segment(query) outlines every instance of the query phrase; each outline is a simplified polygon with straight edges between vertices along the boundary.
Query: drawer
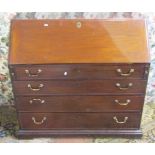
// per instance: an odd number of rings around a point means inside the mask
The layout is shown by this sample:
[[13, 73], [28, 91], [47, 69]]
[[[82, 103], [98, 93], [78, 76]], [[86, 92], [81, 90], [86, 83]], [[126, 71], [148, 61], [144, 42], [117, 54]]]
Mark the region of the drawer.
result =
[[83, 65], [75, 64], [73, 65], [27, 65], [29, 66], [21, 65], [15, 66], [12, 68], [11, 66], [11, 72], [15, 74], [14, 75], [13, 79], [17, 80], [21, 80], [46, 79], [92, 79], [121, 78], [136, 78], [140, 79], [141, 78], [145, 78], [145, 70], [149, 69], [145, 67], [149, 65], [142, 64], [138, 64], [126, 65], [128, 64], [120, 65], [110, 65], [88, 64]]
[[134, 94], [145, 94], [146, 80], [135, 80], [137, 79], [131, 80], [127, 79], [119, 80], [113, 79], [115, 80], [63, 80], [43, 81], [13, 81], [14, 94], [19, 95], [76, 95], [80, 94], [82, 95], [86, 95], [91, 94], [89, 95], [96, 94], [101, 94], [99, 95], [111, 93], [116, 94], [125, 94], [129, 93]]
[[19, 118], [21, 129], [103, 129], [107, 128], [108, 129], [112, 128], [116, 129], [139, 128], [140, 124], [141, 113], [19, 113]]
[[116, 96], [110, 95], [112, 96], [20, 96], [16, 97], [16, 106], [18, 111], [23, 112], [100, 112], [121, 111], [125, 112], [130, 111], [141, 111], [143, 106], [144, 101], [144, 97], [142, 96], [134, 96], [130, 95], [120, 96]]

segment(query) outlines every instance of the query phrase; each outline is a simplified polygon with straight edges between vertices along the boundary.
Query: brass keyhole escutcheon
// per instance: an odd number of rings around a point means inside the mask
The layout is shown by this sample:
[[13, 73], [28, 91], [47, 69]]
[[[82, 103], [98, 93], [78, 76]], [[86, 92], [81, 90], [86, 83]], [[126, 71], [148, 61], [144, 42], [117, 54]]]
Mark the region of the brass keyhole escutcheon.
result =
[[78, 28], [81, 28], [82, 24], [79, 20], [76, 24], [77, 29]]

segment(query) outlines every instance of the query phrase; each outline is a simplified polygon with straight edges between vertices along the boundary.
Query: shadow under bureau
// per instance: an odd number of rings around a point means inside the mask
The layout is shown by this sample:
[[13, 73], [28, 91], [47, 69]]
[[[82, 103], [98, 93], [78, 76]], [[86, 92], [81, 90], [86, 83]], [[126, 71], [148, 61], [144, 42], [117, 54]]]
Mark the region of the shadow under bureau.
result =
[[81, 19], [65, 20], [61, 19], [59, 20], [13, 20], [11, 23], [10, 42], [9, 67], [12, 82], [15, 104], [17, 111], [20, 128], [17, 132], [17, 136], [22, 137], [30, 136], [77, 135], [117, 135], [124, 136], [126, 135], [141, 136], [140, 124], [141, 120], [150, 63], [147, 41], [146, 24], [144, 20], [113, 20]]

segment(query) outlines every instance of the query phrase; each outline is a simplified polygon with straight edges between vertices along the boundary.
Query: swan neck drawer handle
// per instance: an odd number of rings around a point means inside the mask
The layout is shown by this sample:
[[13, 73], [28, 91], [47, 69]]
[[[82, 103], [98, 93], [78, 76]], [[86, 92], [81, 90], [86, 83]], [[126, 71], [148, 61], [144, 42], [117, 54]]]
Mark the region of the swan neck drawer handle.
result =
[[134, 69], [131, 69], [127, 72], [129, 73], [123, 73], [121, 69], [117, 69], [117, 71], [120, 75], [121, 76], [130, 76], [134, 71]]
[[35, 117], [32, 117], [32, 120], [34, 124], [39, 125], [43, 124], [46, 120], [48, 118], [44, 117], [43, 118], [41, 121], [36, 121]]
[[44, 102], [45, 104], [45, 100], [37, 99], [35, 98], [29, 101], [30, 105], [31, 104], [35, 101], [38, 101], [43, 104]]
[[133, 86], [133, 83], [129, 83], [127, 86], [123, 87], [122, 88], [120, 83], [116, 83], [116, 87], [117, 87], [121, 90], [125, 90], [129, 89], [129, 87]]
[[27, 87], [31, 89], [33, 91], [39, 91], [44, 85], [43, 84], [39, 84], [38, 88], [33, 88], [30, 83], [29, 85], [28, 83]]
[[38, 69], [36, 74], [32, 73], [28, 70], [25, 70], [25, 73], [30, 77], [35, 77], [39, 76], [39, 74], [43, 71], [40, 69]]
[[112, 118], [114, 119], [116, 123], [121, 124], [123, 124], [127, 122], [128, 118], [129, 117], [124, 117], [124, 121], [118, 121], [117, 117], [115, 116]]
[[123, 103], [119, 102], [120, 101], [116, 99], [115, 102], [116, 103], [123, 106], [127, 105], [132, 101], [129, 99], [127, 99], [126, 102], [121, 102]]

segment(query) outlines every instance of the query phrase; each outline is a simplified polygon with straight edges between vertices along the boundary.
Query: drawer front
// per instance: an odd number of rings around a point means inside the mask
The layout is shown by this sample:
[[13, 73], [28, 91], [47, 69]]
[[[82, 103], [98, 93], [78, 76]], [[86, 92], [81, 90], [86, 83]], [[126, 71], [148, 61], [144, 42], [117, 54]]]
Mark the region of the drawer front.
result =
[[81, 95], [94, 94], [105, 94], [109, 93], [118, 94], [125, 94], [129, 93], [136, 94], [134, 93], [143, 94], [145, 93], [146, 84], [146, 80], [118, 80], [114, 79], [116, 80], [64, 80], [58, 81], [60, 80], [46, 81], [13, 81], [14, 93], [17, 95], [65, 95], [73, 95], [77, 94]]
[[129, 111], [141, 111], [143, 106], [144, 101], [144, 97], [142, 96], [133, 96], [129, 95], [127, 96], [48, 96], [50, 97], [42, 96], [27, 96], [29, 97], [20, 96], [16, 97], [16, 106], [18, 111], [25, 112], [97, 112], [124, 111], [122, 112]]
[[19, 113], [19, 117], [20, 125], [22, 129], [104, 129], [117, 128], [115, 129], [135, 128], [139, 128], [140, 124], [141, 114], [139, 113]]
[[125, 77], [132, 78], [136, 78], [141, 79], [139, 78], [143, 78], [146, 76], [144, 74], [146, 69], [146, 65], [144, 64], [124, 65], [114, 65], [116, 66], [110, 65], [95, 65], [90, 64], [88, 65], [84, 64], [86, 65], [43, 65], [19, 66], [13, 67], [12, 72], [14, 72], [15, 77], [13, 78], [16, 80], [25, 80], [44, 79], [92, 79], [119, 78], [127, 78]]

